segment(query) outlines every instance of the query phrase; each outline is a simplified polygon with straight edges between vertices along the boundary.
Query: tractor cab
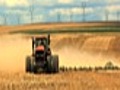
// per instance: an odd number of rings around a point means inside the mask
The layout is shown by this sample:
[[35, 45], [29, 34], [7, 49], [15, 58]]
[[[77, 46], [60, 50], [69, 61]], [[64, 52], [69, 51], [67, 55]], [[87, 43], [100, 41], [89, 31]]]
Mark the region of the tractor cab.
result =
[[41, 45], [46, 46], [48, 41], [46, 37], [39, 37], [35, 39], [35, 43], [36, 47], [40, 46]]
[[46, 60], [46, 57], [51, 54], [50, 47], [50, 37], [48, 34], [48, 37], [43, 36], [45, 37], [37, 37], [32, 39], [32, 43], [33, 53], [34, 57], [35, 55], [36, 61], [40, 61], [43, 60], [41, 61]]
[[35, 45], [35, 52], [34, 50], [36, 56], [37, 55], [45, 54], [47, 50], [48, 45], [47, 42], [47, 38], [43, 37], [38, 37], [40, 38], [36, 38], [34, 43]]
[[48, 37], [43, 36], [45, 37], [38, 37], [32, 38], [32, 50], [33, 54], [41, 53], [42, 52], [47, 53], [50, 49], [50, 35], [48, 35]]

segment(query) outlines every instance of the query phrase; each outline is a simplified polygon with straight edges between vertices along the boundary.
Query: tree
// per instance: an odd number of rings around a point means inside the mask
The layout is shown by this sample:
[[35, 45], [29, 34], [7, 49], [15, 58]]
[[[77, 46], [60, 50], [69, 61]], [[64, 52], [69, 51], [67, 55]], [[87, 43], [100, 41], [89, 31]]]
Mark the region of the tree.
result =
[[105, 68], [106, 70], [108, 69], [111, 70], [109, 69], [114, 69], [114, 66], [112, 62], [110, 61], [105, 64]]

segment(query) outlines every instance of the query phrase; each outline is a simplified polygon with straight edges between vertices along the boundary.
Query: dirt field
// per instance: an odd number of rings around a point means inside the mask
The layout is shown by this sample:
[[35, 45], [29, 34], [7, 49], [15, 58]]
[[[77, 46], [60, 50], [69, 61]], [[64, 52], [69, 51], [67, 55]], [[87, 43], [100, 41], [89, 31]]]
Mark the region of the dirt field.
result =
[[114, 73], [98, 72], [99, 73], [91, 72], [66, 72], [62, 73], [62, 72], [58, 74], [54, 75], [48, 75], [44, 74], [36, 75], [20, 73], [2, 73], [4, 72], [0, 73], [0, 90], [119, 90], [120, 88], [120, 73], [112, 72]]
[[[27, 55], [31, 55], [32, 51], [31, 50], [31, 40], [30, 35], [25, 35], [19, 34], [13, 35], [5, 34], [1, 34], [0, 37], [0, 90], [120, 90], [120, 73], [119, 71], [101, 72], [84, 72], [86, 71], [80, 72], [82, 71], [61, 72], [58, 74], [53, 75], [41, 74], [36, 75], [30, 74], [26, 74], [25, 71], [25, 59]], [[97, 33], [91, 34], [86, 33], [82, 34], [62, 34], [52, 35], [51, 38], [51, 47], [54, 55], [55, 54], [59, 54], [60, 60], [60, 66], [73, 67], [85, 66], [87, 67], [91, 66], [92, 67], [99, 66], [103, 66], [109, 61], [113, 62], [114, 65], [120, 66], [120, 54], [119, 56], [120, 50], [120, 34], [118, 33], [109, 33], [101, 34], [103, 33], [95, 34]], [[12, 28], [14, 27], [6, 27], [10, 29], [5, 29], [5, 26], [0, 32], [8, 32], [14, 29]], [[17, 27], [16, 29], [13, 30], [17, 30]], [[5, 30], [7, 31], [2, 31]]]
[[[30, 36], [28, 36], [19, 34], [17, 35], [1, 35], [0, 38], [0, 55], [1, 53], [0, 60], [0, 90], [119, 90], [120, 88], [120, 72], [82, 72], [78, 71], [74, 72], [75, 71], [69, 72], [61, 72], [58, 74], [53, 75], [41, 74], [35, 75], [31, 74], [27, 74], [24, 72], [25, 64], [25, 58], [26, 56], [31, 54], [31, 41]], [[74, 67], [75, 66], [104, 66], [107, 61], [113, 61], [115, 65], [119, 65], [120, 61], [119, 59], [119, 55], [117, 50], [119, 50], [119, 34], [110, 35], [112, 34], [105, 35], [83, 34], [70, 35], [66, 34], [64, 35], [52, 35], [51, 38], [52, 39], [51, 46], [53, 49], [53, 53], [56, 53], [60, 55], [60, 66]]]

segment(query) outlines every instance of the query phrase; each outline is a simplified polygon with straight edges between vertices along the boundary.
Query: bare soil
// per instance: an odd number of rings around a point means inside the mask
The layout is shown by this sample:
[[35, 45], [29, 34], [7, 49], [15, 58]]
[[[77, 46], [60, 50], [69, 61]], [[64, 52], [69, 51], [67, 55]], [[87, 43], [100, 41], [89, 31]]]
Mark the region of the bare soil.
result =
[[78, 71], [76, 72], [73, 71], [69, 72], [61, 72], [58, 74], [54, 74], [49, 75], [45, 74], [33, 75], [34, 74], [17, 73], [5, 73], [1, 72], [0, 75], [0, 90], [119, 90], [120, 88], [120, 72], [87, 72], [82, 72]]
[[[0, 39], [0, 90], [120, 90], [120, 73], [119, 71], [111, 72], [84, 72], [86, 71], [80, 72], [82, 71], [61, 72], [57, 74], [49, 74], [51, 75], [45, 74], [37, 74], [39, 75], [27, 74], [25, 72], [25, 59], [27, 55], [31, 55], [32, 51], [31, 50], [31, 40], [30, 35], [23, 35], [19, 34], [13, 35], [5, 34], [1, 34]], [[58, 54], [60, 59], [60, 66], [72, 67], [87, 66], [85, 67], [93, 66], [91, 67], [99, 66], [103, 66], [107, 63], [105, 62], [111, 61], [116, 65], [120, 66], [120, 54], [119, 56], [120, 50], [120, 34], [118, 33], [110, 33], [102, 34], [104, 33], [95, 34], [91, 34], [86, 33], [82, 34], [62, 34], [52, 35], [51, 38], [51, 46], [53, 53], [54, 54]], [[0, 29], [0, 33], [4, 33], [17, 30], [23, 30], [34, 29], [45, 28], [49, 29], [54, 27], [59, 28], [63, 27], [63, 25], [42, 25], [44, 26], [38, 25], [31, 25], [29, 26], [1, 26]], [[72, 26], [77, 26], [77, 24], [68, 24], [64, 26], [67, 27]], [[92, 26], [94, 25], [96, 24], [92, 24]], [[87, 24], [90, 25], [91, 27], [91, 24]], [[85, 26], [84, 23], [83, 26]]]

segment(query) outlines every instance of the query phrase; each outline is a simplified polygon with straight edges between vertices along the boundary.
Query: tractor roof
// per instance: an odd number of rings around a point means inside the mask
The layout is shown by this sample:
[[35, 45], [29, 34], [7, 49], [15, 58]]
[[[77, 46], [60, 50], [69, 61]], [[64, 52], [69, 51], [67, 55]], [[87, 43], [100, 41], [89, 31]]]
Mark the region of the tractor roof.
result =
[[32, 38], [39, 39], [46, 39], [48, 37], [46, 36], [36, 36]]

